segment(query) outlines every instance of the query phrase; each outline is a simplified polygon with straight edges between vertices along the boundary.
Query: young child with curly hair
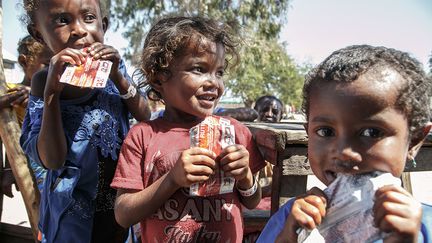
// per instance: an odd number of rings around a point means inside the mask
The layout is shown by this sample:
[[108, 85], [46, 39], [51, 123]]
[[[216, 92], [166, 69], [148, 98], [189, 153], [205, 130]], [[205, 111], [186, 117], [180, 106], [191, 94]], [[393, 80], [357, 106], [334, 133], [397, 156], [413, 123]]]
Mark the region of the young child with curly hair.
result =
[[[308, 136], [308, 157], [313, 174], [328, 187], [341, 176], [361, 176], [376, 172], [389, 174], [396, 179], [401, 176], [407, 162], [412, 163], [430, 129], [430, 99], [431, 81], [426, 75], [420, 63], [406, 53], [394, 49], [364, 45], [346, 47], [333, 53], [308, 74], [303, 89], [303, 110], [307, 117], [306, 129]], [[375, 226], [382, 235], [384, 242], [430, 242], [432, 225], [432, 206], [420, 203], [406, 190], [399, 185], [387, 184], [376, 190], [371, 208], [372, 216], [370, 227]], [[328, 206], [332, 203], [324, 192], [317, 188], [312, 188], [305, 195], [301, 195], [289, 201], [272, 216], [257, 242], [297, 242], [298, 228], [314, 229], [326, 220]], [[353, 224], [350, 228], [358, 227]]]
[[[149, 98], [164, 101], [165, 111], [162, 117], [152, 121], [139, 123], [132, 128], [124, 142], [115, 176], [111, 185], [118, 190], [115, 209], [116, 220], [125, 228], [140, 221], [143, 242], [242, 242], [243, 232], [242, 205], [252, 209], [257, 205], [261, 197], [261, 191], [254, 176], [265, 164], [248, 129], [238, 121], [227, 117], [235, 129], [235, 145], [227, 146], [217, 157], [213, 151], [197, 147], [191, 147], [189, 130], [212, 114], [224, 90], [223, 76], [227, 67], [234, 63], [237, 53], [235, 49], [236, 45], [224, 24], [213, 20], [199, 17], [168, 17], [160, 20], [152, 27], [146, 38], [141, 59], [141, 69], [144, 74]], [[207, 181], [217, 168], [223, 170], [226, 176], [235, 178], [234, 192], [205, 197], [189, 195], [190, 184]]]

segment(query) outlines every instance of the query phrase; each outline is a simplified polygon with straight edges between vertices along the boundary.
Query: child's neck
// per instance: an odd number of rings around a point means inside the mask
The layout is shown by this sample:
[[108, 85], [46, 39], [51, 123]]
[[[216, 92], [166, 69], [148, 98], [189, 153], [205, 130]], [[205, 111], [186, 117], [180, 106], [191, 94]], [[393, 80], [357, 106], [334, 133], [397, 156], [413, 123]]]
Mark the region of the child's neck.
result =
[[206, 117], [201, 117], [193, 116], [188, 114], [183, 116], [178, 116], [174, 117], [166, 114], [164, 114], [162, 118], [166, 121], [172, 123], [181, 124], [185, 124], [198, 123], [202, 121]]

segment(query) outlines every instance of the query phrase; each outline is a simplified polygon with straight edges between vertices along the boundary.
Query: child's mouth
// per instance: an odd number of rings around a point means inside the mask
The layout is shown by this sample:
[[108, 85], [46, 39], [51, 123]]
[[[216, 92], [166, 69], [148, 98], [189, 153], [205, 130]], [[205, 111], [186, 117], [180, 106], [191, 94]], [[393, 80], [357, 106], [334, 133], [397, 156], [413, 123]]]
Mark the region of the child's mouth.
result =
[[212, 101], [212, 102], [217, 99], [213, 96], [200, 96], [197, 98], [201, 100]]
[[200, 95], [202, 96], [197, 96], [197, 98], [202, 107], [206, 108], [207, 109], [214, 108], [215, 102], [217, 100], [217, 96], [211, 95]]

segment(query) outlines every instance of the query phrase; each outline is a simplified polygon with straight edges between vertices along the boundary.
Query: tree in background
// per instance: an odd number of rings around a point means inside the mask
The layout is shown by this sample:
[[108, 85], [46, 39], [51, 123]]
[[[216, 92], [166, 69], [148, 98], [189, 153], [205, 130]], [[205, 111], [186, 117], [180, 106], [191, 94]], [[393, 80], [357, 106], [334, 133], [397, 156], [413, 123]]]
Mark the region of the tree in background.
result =
[[120, 25], [125, 26], [124, 37], [129, 40], [129, 48], [126, 52], [126, 58], [136, 64], [146, 34], [151, 24], [160, 17], [169, 14], [192, 15], [201, 15], [221, 20], [230, 25], [236, 33], [245, 42], [240, 50], [241, 61], [237, 69], [228, 74], [226, 86], [234, 95], [242, 98], [246, 106], [251, 106], [254, 100], [260, 96], [269, 94], [277, 96], [285, 103], [299, 106], [301, 101], [301, 89], [303, 81], [302, 68], [295, 64], [286, 51], [283, 45], [278, 42], [279, 34], [284, 23], [285, 23], [290, 0], [265, 0], [261, 1], [251, 0], [236, 1], [228, 0], [224, 1], [218, 0], [186, 0], [170, 1], [138, 0], [134, 1], [120, 0], [113, 0], [112, 5], [111, 19], [117, 30]]
[[429, 60], [429, 70], [430, 68], [429, 73], [432, 77], [432, 52]]

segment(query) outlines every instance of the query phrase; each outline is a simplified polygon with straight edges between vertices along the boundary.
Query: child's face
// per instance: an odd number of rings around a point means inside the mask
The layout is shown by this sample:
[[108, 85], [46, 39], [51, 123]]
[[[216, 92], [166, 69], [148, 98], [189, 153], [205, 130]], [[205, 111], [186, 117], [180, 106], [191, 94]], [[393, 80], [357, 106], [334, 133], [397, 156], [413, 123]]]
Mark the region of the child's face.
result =
[[282, 117], [282, 106], [275, 100], [271, 100], [267, 102], [265, 102], [262, 106], [258, 105], [258, 115], [259, 113], [258, 120], [260, 121], [267, 122], [276, 123], [280, 121]]
[[322, 83], [313, 87], [310, 96], [310, 103], [307, 130], [309, 138], [308, 145], [308, 155], [311, 167], [314, 173], [324, 184], [329, 185], [335, 178], [336, 173], [344, 173], [355, 174], [376, 171], [390, 172], [395, 176], [400, 176], [404, 169], [409, 149], [409, 129], [407, 120], [404, 114], [393, 107], [398, 95], [398, 89], [401, 85], [403, 80], [398, 73], [388, 69], [373, 74], [367, 73], [350, 83], [338, 83], [334, 82]]
[[36, 24], [34, 28], [34, 36], [38, 39], [42, 39], [53, 52], [57, 53], [68, 47], [76, 49], [81, 49], [95, 42], [99, 42], [103, 43], [103, 38], [107, 25], [107, 19], [102, 17], [99, 4], [99, 0], [48, 0], [40, 4], [40, 8], [36, 11]]
[[[26, 78], [30, 80], [31, 80], [32, 76], [38, 71], [49, 65], [50, 59], [52, 55], [50, 51], [46, 48], [41, 52], [36, 54], [38, 56], [34, 56], [32, 61], [31, 61], [29, 56], [21, 55], [23, 59], [19, 58], [19, 61], [23, 68], [24, 73]], [[22, 62], [20, 61], [23, 60]]]
[[224, 48], [222, 44], [217, 44], [206, 39], [203, 39], [198, 51], [193, 42], [177, 57], [175, 57], [168, 67], [169, 74], [161, 74], [157, 75], [160, 84], [153, 85], [161, 94], [166, 106], [164, 117], [172, 121], [177, 122], [192, 121], [212, 114], [224, 90], [223, 75], [224, 74], [225, 56]]

